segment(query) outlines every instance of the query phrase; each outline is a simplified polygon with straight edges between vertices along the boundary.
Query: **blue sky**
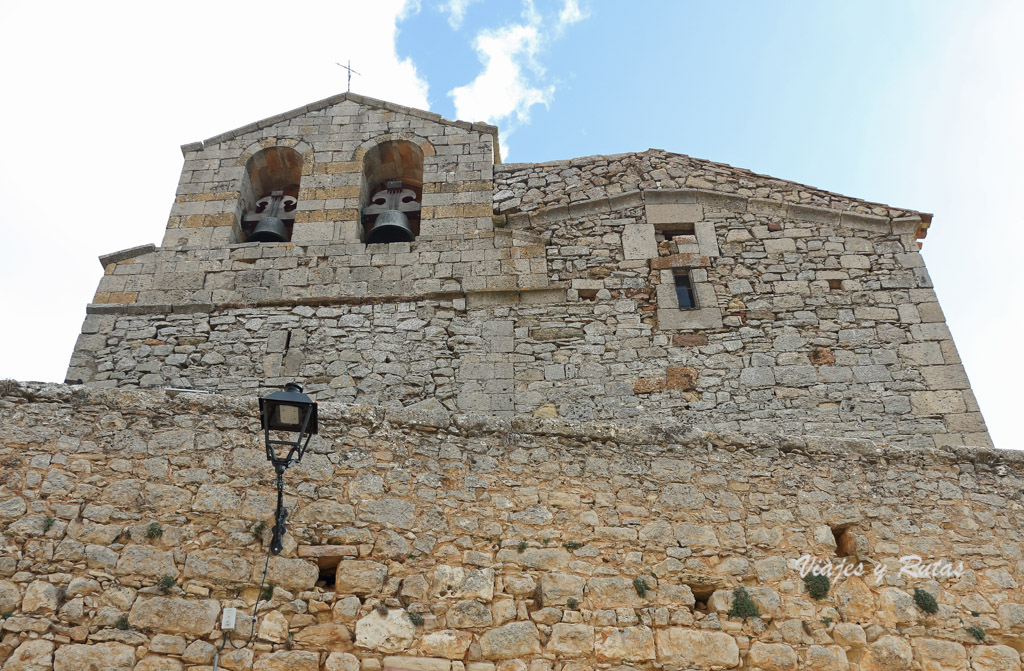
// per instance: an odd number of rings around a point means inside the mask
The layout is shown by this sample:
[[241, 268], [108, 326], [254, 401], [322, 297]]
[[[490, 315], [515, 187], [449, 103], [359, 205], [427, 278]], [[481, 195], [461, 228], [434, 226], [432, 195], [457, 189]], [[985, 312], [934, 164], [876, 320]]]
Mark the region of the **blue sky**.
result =
[[1016, 269], [1024, 235], [1017, 195], [1024, 180], [1024, 3], [889, 0], [884, 2], [533, 0], [382, 0], [378, 2], [208, 2], [181, 0], [171, 5], [106, 2], [20, 3], [4, 10], [9, 24], [19, 26], [0, 45], [9, 97], [0, 112], [8, 157], [0, 165], [0, 278], [9, 288], [2, 302], [7, 327], [0, 330], [0, 377], [60, 381], [101, 269], [95, 257], [126, 247], [160, 241], [181, 166], [179, 146], [345, 90], [345, 73], [334, 64], [352, 59], [353, 91], [433, 111], [447, 117], [498, 123], [506, 161], [538, 161], [657, 148], [726, 163], [845, 194], [936, 214], [923, 254], [997, 446], [1019, 450], [1016, 382], [1024, 372], [1014, 344], [1024, 330]]

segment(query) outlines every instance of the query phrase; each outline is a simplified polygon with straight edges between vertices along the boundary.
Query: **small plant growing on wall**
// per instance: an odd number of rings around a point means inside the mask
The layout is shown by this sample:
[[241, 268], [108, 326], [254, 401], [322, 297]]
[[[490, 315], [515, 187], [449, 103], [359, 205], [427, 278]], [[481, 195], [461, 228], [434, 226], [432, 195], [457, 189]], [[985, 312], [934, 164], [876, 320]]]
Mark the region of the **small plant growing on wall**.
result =
[[736, 586], [733, 591], [732, 605], [727, 613], [729, 617], [739, 617], [745, 620], [749, 618], [759, 618], [761, 614], [757, 606], [743, 586]]
[[388, 617], [389, 611], [387, 605], [382, 600], [375, 607], [378, 614], [382, 617]]
[[268, 582], [263, 588], [260, 594], [260, 600], [264, 601], [268, 601], [272, 600], [276, 586], [276, 584], [272, 582]]
[[166, 593], [172, 589], [176, 585], [176, 581], [174, 577], [169, 575], [164, 575], [158, 580], [157, 587], [162, 591], [160, 592]]
[[577, 610], [579, 606], [579, 603], [577, 599], [571, 597], [567, 599], [566, 604], [567, 608], [571, 610]]
[[803, 578], [805, 588], [809, 595], [815, 600], [821, 600], [827, 597], [830, 589], [830, 581], [828, 576], [823, 574], [817, 575], [808, 572]]
[[976, 625], [971, 626], [966, 628], [966, 632], [973, 637], [976, 641], [980, 642], [984, 641], [986, 637], [986, 633], [981, 627]]
[[916, 606], [925, 613], [930, 615], [938, 612], [939, 608], [936, 600], [934, 596], [928, 592], [919, 588], [915, 587], [913, 594], [913, 599]]
[[527, 542], [524, 540], [519, 542], [517, 547], [518, 553], [523, 553], [527, 548]]
[[641, 598], [645, 598], [648, 591], [651, 589], [645, 578], [641, 576], [639, 576], [633, 579], [633, 585], [637, 593]]
[[410, 621], [414, 626], [419, 627], [423, 626], [424, 622], [424, 619], [421, 614], [413, 611], [407, 611], [407, 616]]
[[266, 524], [264, 521], [260, 521], [252, 527], [251, 533], [254, 539], [258, 541], [261, 540], [263, 532], [266, 528]]
[[146, 538], [152, 540], [158, 539], [162, 537], [163, 533], [162, 527], [159, 523], [155, 522], [151, 522], [147, 527], [145, 533]]
[[570, 551], [574, 551], [583, 547], [584, 543], [577, 541], [568, 541], [564, 543], [564, 548]]
[[56, 521], [55, 517], [47, 517], [44, 522], [43, 531], [45, 533], [49, 531], [53, 526]]
[[122, 614], [117, 619], [114, 625], [116, 629], [121, 630], [128, 630], [129, 626], [128, 617]]

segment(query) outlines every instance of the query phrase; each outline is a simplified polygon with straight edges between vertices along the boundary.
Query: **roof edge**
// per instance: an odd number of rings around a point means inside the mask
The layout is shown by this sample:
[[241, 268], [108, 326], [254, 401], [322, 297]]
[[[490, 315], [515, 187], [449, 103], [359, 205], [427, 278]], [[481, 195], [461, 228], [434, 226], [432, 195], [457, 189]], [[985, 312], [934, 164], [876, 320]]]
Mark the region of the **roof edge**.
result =
[[[183, 144], [180, 148], [184, 157], [190, 152], [201, 151], [207, 147], [233, 139], [241, 135], [262, 129], [312, 111], [318, 111], [339, 103], [347, 101], [429, 120], [439, 123], [490, 134], [494, 136], [496, 148], [498, 144], [498, 127], [482, 122], [453, 121], [444, 118], [440, 115], [429, 111], [401, 105], [350, 92], [344, 92], [302, 106], [285, 112], [279, 113], [211, 137], [201, 141]], [[496, 163], [500, 163], [500, 158], [496, 149]]]
[[[735, 166], [729, 164], [656, 148], [648, 148], [647, 150], [604, 155], [598, 154], [550, 161], [505, 163], [495, 165], [495, 172], [521, 170], [532, 167], [547, 168], [575, 167], [598, 161], [615, 161], [630, 157], [660, 154], [685, 158], [712, 167], [722, 168], [751, 177], [784, 182], [791, 185], [867, 206], [877, 206], [892, 210], [897, 210], [907, 213], [906, 218], [915, 215], [920, 216], [921, 224], [917, 232], [917, 239], [924, 238], [931, 223], [932, 214], [909, 208], [905, 208], [872, 201], [826, 190], [819, 187], [790, 180], [776, 176], [755, 172], [749, 169]], [[789, 204], [800, 206], [803, 204], [794, 202]], [[839, 211], [834, 208], [823, 208]]]

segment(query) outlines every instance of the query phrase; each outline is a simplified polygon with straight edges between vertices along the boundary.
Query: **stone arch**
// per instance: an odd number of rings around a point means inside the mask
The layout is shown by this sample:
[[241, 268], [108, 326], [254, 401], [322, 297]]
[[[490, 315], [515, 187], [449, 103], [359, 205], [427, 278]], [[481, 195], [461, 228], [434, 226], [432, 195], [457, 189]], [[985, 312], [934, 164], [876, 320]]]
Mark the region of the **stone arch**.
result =
[[425, 157], [434, 155], [434, 148], [428, 141], [409, 135], [388, 135], [377, 137], [358, 147], [354, 158], [361, 163], [360, 208], [364, 240], [372, 229], [378, 215], [377, 211], [385, 199], [375, 197], [385, 191], [400, 180], [399, 190], [406, 195], [402, 200], [402, 211], [406, 215], [414, 236], [419, 234], [419, 205], [422, 201]]
[[291, 235], [291, 229], [298, 198], [300, 185], [306, 162], [305, 158], [297, 149], [297, 142], [271, 142], [268, 146], [255, 145], [253, 153], [246, 150], [245, 169], [240, 190], [241, 208], [244, 213], [237, 232], [237, 240], [245, 241], [255, 225], [256, 215], [266, 205], [259, 202], [276, 194], [283, 194], [286, 205], [278, 216], [285, 222], [288, 240]]

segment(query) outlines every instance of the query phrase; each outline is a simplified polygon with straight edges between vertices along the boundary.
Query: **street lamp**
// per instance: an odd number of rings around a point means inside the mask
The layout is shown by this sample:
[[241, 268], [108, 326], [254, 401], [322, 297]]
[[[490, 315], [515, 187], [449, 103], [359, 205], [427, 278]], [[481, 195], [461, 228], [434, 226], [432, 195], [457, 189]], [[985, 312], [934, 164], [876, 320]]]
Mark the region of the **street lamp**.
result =
[[[277, 507], [270, 551], [278, 555], [283, 549], [282, 539], [284, 534], [287, 511], [283, 505], [283, 475], [286, 469], [293, 464], [301, 461], [312, 435], [318, 433], [317, 404], [302, 392], [302, 387], [298, 383], [288, 382], [283, 390], [259, 399], [261, 422], [264, 432], [267, 457], [274, 467], [277, 478]], [[281, 434], [297, 434], [294, 440], [282, 439]], [[278, 437], [271, 438], [271, 431]]]

